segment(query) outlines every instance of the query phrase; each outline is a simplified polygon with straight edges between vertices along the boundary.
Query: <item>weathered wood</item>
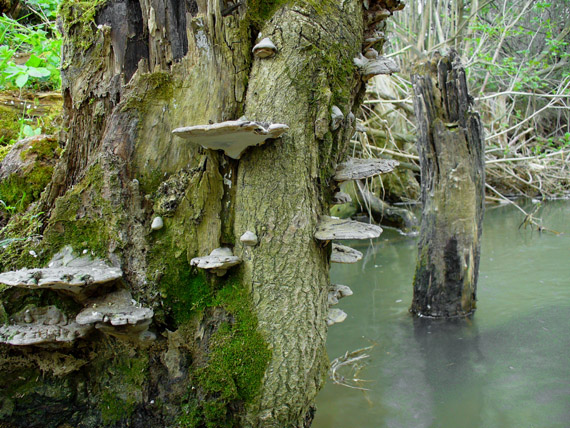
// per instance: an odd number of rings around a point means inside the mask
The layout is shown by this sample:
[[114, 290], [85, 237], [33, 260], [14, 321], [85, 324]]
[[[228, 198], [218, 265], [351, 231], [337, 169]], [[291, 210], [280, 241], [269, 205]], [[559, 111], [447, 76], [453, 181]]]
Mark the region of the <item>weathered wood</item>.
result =
[[377, 175], [391, 172], [399, 164], [396, 160], [380, 159], [361, 159], [351, 158], [346, 161], [339, 164], [333, 178], [339, 182], [362, 179], [372, 177]]
[[350, 203], [352, 200], [349, 194], [339, 191], [334, 194], [333, 197], [332, 203], [335, 204], [341, 204]]
[[414, 294], [410, 311], [419, 316], [439, 318], [465, 316], [474, 312], [476, 305], [476, 290], [480, 253], [480, 241], [484, 208], [484, 138], [480, 117], [472, 108], [473, 99], [468, 94], [465, 74], [456, 52], [452, 51], [445, 57], [437, 56], [420, 66], [412, 76], [415, 95], [414, 104], [419, 129], [418, 150], [420, 156], [422, 200], [423, 207], [417, 265], [414, 280]]
[[356, 182], [355, 190], [356, 198], [356, 203], [360, 206], [362, 211], [371, 215], [375, 222], [400, 229], [403, 233], [417, 233], [419, 227], [419, 223], [415, 215], [409, 210], [393, 206], [379, 198], [375, 195], [366, 189], [362, 183]]
[[324, 241], [337, 240], [366, 239], [371, 239], [379, 237], [383, 230], [379, 226], [345, 219], [339, 219], [328, 216], [321, 216], [314, 235], [315, 239]]

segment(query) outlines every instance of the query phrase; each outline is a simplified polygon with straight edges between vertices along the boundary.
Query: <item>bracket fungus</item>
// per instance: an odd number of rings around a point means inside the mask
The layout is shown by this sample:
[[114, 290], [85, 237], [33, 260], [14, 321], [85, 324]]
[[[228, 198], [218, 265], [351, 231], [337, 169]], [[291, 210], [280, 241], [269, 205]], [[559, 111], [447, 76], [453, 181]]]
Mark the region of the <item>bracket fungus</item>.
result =
[[84, 326], [68, 320], [65, 314], [61, 312], [56, 306], [37, 307], [32, 305], [11, 316], [9, 324], [0, 326], [0, 343], [18, 346], [27, 346], [31, 345], [48, 346], [52, 347], [69, 345], [78, 338], [84, 337], [92, 330], [92, 326]]
[[147, 331], [154, 314], [152, 309], [143, 307], [135, 302], [132, 298], [131, 293], [127, 290], [119, 290], [101, 297], [95, 298], [88, 301], [85, 308], [78, 313], [76, 317], [76, 321], [79, 325], [86, 326], [91, 325], [107, 334], [121, 338], [130, 338], [139, 339], [148, 337]]
[[234, 256], [231, 249], [226, 247], [218, 248], [212, 251], [209, 256], [198, 257], [191, 260], [191, 266], [195, 266], [201, 269], [210, 270], [219, 276], [223, 276], [231, 266], [232, 267], [242, 262], [238, 256]]
[[349, 194], [339, 191], [340, 192], [336, 192], [333, 196], [332, 203], [335, 204], [343, 204], [352, 202], [352, 200]]
[[342, 123], [344, 119], [344, 115], [340, 109], [340, 108], [335, 105], [333, 105], [331, 110], [331, 130], [333, 131], [339, 128]]
[[60, 291], [69, 292], [79, 300], [85, 299], [86, 294], [104, 284], [113, 282], [121, 278], [123, 274], [119, 267], [111, 267], [101, 260], [85, 256], [78, 257], [73, 255], [71, 247], [65, 247], [62, 251], [56, 254], [46, 268], [30, 269], [23, 269], [0, 273], [0, 283], [6, 286], [33, 289], [49, 289]]
[[154, 218], [151, 225], [151, 229], [154, 230], [159, 230], [163, 228], [164, 227], [164, 223], [163, 219], [159, 216], [158, 216]]
[[361, 260], [363, 256], [362, 253], [350, 247], [334, 243], [332, 245], [331, 262], [338, 263], [346, 264], [355, 263]]
[[201, 125], [178, 128], [172, 131], [175, 135], [188, 140], [192, 143], [200, 145], [206, 149], [217, 150], [223, 150], [226, 155], [234, 159], [239, 159], [241, 155], [248, 147], [260, 145], [268, 139], [274, 139], [279, 137], [290, 128], [284, 124], [270, 124], [242, 119], [223, 122], [207, 125]]
[[366, 239], [377, 238], [382, 233], [382, 229], [378, 226], [345, 219], [340, 219], [328, 216], [321, 216], [314, 236], [317, 239], [322, 241], [360, 239]]
[[240, 241], [243, 243], [248, 246], [253, 246], [257, 245], [258, 241], [258, 237], [255, 233], [250, 231], [246, 231], [242, 236], [241, 234]]
[[368, 58], [361, 54], [353, 60], [355, 65], [357, 66], [363, 80], [368, 80], [376, 75], [388, 75], [400, 71], [398, 64], [393, 59], [379, 55], [374, 58]]
[[268, 38], [264, 38], [253, 47], [252, 51], [255, 57], [260, 58], [269, 58], [275, 55], [277, 51], [277, 49], [273, 42]]
[[331, 326], [337, 323], [341, 323], [342, 322], [347, 318], [347, 314], [343, 311], [341, 309], [335, 308], [330, 308], [326, 320], [328, 326]]
[[384, 159], [363, 159], [349, 158], [348, 160], [339, 164], [332, 179], [341, 182], [352, 180], [357, 180], [375, 176], [380, 174], [392, 172], [395, 167], [399, 165], [399, 161]]
[[328, 300], [329, 307], [338, 303], [339, 299], [350, 296], [353, 294], [352, 290], [348, 286], [339, 284], [333, 284], [329, 287]]

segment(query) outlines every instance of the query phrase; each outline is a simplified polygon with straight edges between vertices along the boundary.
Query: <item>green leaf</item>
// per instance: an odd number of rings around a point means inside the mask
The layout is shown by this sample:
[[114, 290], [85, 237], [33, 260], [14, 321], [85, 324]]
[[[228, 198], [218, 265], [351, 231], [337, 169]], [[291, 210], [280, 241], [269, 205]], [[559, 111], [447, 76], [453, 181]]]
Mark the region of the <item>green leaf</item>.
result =
[[22, 74], [18, 75], [15, 81], [16, 85], [18, 88], [22, 88], [27, 82], [29, 78], [29, 75], [24, 73], [25, 74]]
[[26, 63], [27, 66], [32, 67], [38, 67], [41, 65], [42, 61], [42, 59], [37, 56], [33, 54], [32, 54]]
[[28, 74], [33, 77], [40, 78], [49, 76], [51, 74], [49, 70], [47, 68], [43, 67], [30, 67], [28, 71]]

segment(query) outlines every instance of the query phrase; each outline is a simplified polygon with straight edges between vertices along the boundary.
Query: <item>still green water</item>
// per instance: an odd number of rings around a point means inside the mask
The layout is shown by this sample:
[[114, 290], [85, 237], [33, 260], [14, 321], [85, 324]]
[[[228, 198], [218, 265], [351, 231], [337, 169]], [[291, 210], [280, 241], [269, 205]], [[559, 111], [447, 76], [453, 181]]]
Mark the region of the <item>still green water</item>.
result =
[[[358, 375], [367, 391], [360, 391], [328, 382], [317, 398], [317, 412], [313, 428], [418, 428], [422, 427], [459, 428], [570, 428], [570, 201], [546, 202], [538, 214], [546, 227], [565, 233], [558, 236], [518, 228], [523, 216], [513, 206], [487, 207], [484, 224], [478, 293], [478, 308], [472, 320], [449, 322], [413, 319], [407, 311], [411, 301], [417, 238], [405, 237], [388, 230], [370, 246], [359, 247], [366, 255], [359, 263], [351, 265], [334, 265], [331, 272], [332, 282], [349, 285], [355, 294], [341, 300], [338, 306], [349, 315], [343, 323], [330, 327], [327, 345], [329, 357], [333, 359], [349, 351], [373, 345], [367, 365]], [[351, 376], [350, 370], [343, 370], [347, 377]]]

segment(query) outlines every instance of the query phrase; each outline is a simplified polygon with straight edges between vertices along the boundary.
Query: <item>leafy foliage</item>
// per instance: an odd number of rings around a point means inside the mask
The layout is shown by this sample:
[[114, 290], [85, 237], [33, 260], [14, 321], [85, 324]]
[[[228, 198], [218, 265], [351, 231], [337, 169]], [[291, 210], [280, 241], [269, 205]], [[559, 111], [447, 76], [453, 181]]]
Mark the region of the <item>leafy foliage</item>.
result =
[[50, 90], [59, 89], [61, 82], [59, 69], [60, 61], [61, 39], [55, 28], [55, 19], [59, 0], [27, 0], [25, 4], [30, 13], [22, 18], [16, 19], [6, 16], [0, 17], [0, 89], [17, 89]]

